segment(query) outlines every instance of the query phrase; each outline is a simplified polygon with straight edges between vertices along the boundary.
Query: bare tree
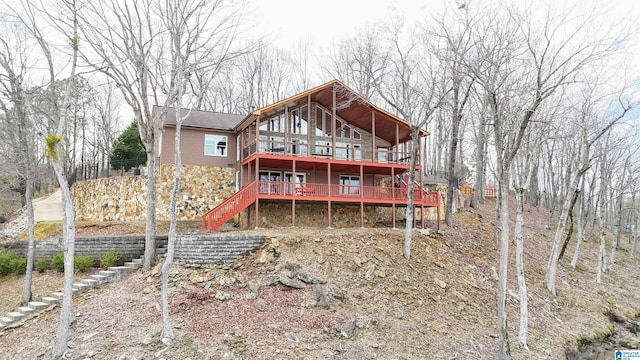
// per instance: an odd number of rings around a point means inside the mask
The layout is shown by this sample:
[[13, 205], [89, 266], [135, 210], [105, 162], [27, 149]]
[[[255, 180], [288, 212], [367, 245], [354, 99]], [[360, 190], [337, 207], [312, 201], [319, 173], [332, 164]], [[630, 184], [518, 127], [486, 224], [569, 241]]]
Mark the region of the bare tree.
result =
[[[55, 13], [51, 9], [37, 8], [32, 4], [27, 2], [21, 3], [21, 11], [15, 13], [29, 34], [37, 44], [38, 53], [46, 62], [46, 71], [49, 76], [48, 81], [44, 86], [52, 96], [58, 92], [57, 86], [64, 84], [62, 91], [63, 95], [47, 113], [39, 113], [53, 126], [54, 130], [46, 135], [46, 146], [45, 153], [50, 160], [62, 193], [63, 218], [62, 225], [64, 248], [64, 278], [62, 307], [52, 353], [53, 358], [60, 358], [67, 350], [67, 344], [70, 324], [74, 319], [72, 299], [73, 294], [72, 287], [74, 272], [75, 229], [75, 217], [72, 196], [64, 167], [64, 162], [66, 153], [63, 138], [68, 122], [68, 114], [66, 110], [71, 100], [71, 84], [76, 74], [79, 39], [77, 35], [76, 8], [75, 1], [67, 1], [64, 6], [71, 12], [63, 16], [53, 18]], [[70, 81], [62, 82], [57, 81], [59, 69], [55, 60], [59, 58], [52, 48], [52, 45], [44, 35], [42, 25], [38, 20], [45, 13], [49, 13], [49, 19], [56, 21], [56, 29], [60, 30], [67, 27], [70, 34], [69, 41], [64, 47], [69, 60], [69, 77]], [[25, 101], [27, 113], [34, 114], [30, 100]]]
[[[433, 19], [433, 23], [436, 24], [434, 29], [425, 29], [428, 36], [434, 38], [438, 43], [434, 51], [450, 80], [447, 90], [447, 104], [450, 109], [451, 118], [450, 141], [448, 147], [447, 169], [448, 179], [445, 220], [448, 226], [453, 226], [453, 208], [454, 198], [459, 184], [457, 160], [458, 152], [462, 150], [460, 138], [460, 130], [465, 107], [469, 99], [474, 82], [473, 73], [466, 70], [465, 64], [473, 60], [468, 59], [474, 45], [471, 36], [475, 21], [465, 9], [460, 16], [457, 11], [453, 14], [445, 14], [442, 19]], [[450, 15], [451, 19], [446, 18]], [[464, 164], [460, 163], [460, 167]]]
[[[190, 110], [183, 114], [185, 91], [190, 81], [191, 74], [201, 72], [210, 72], [215, 77], [225, 63], [235, 56], [230, 50], [236, 25], [232, 23], [222, 28], [212, 20], [218, 17], [224, 3], [222, 1], [213, 3], [207, 0], [201, 0], [196, 2], [184, 1], [167, 2], [165, 6], [158, 8], [168, 33], [170, 60], [170, 78], [163, 83], [167, 92], [175, 91], [174, 100], [176, 121], [175, 144], [175, 161], [174, 184], [171, 194], [170, 215], [170, 225], [168, 241], [167, 255], [161, 270], [162, 277], [161, 282], [162, 328], [161, 341], [167, 345], [171, 344], [175, 336], [172, 327], [168, 304], [168, 280], [175, 252], [177, 220], [177, 205], [181, 182], [182, 171], [181, 152], [181, 129], [182, 123], [190, 114]], [[217, 46], [210, 46], [213, 42]]]
[[420, 146], [420, 133], [431, 120], [433, 114], [442, 104], [446, 93], [443, 89], [439, 60], [429, 51], [432, 39], [427, 35], [422, 40], [422, 45], [412, 40], [404, 46], [402, 37], [403, 25], [403, 19], [396, 19], [390, 23], [390, 37], [387, 41], [388, 50], [384, 53], [388, 54], [388, 59], [381, 59], [387, 62], [386, 72], [377, 76], [374, 69], [364, 67], [368, 73], [370, 79], [374, 79], [374, 85], [380, 97], [397, 113], [411, 125], [411, 151], [409, 167], [408, 188], [405, 234], [403, 253], [406, 258], [410, 259], [413, 228], [415, 173]]
[[[603, 123], [594, 126], [593, 122], [587, 122], [587, 120], [593, 120], [593, 106], [596, 101], [592, 96], [588, 96], [580, 116], [583, 121], [580, 129], [581, 135], [579, 147], [580, 151], [579, 164], [573, 175], [570, 186], [564, 201], [557, 228], [555, 234], [545, 276], [545, 284], [548, 290], [555, 294], [555, 277], [559, 259], [560, 249], [560, 245], [567, 223], [567, 219], [580, 192], [580, 181], [585, 172], [591, 167], [591, 161], [590, 150], [594, 144], [625, 116], [630, 109], [632, 105], [627, 102], [620, 102], [619, 113], [613, 115]], [[599, 195], [603, 196], [602, 191]]]
[[32, 280], [35, 246], [33, 200], [35, 170], [36, 163], [34, 144], [33, 140], [35, 133], [26, 102], [29, 101], [25, 83], [28, 71], [32, 70], [28, 63], [28, 49], [26, 33], [18, 21], [10, 25], [5, 22], [0, 39], [0, 109], [5, 115], [4, 120], [6, 124], [0, 133], [0, 138], [6, 144], [10, 145], [13, 152], [19, 154], [14, 164], [18, 173], [25, 183], [25, 190], [23, 202], [26, 206], [28, 239], [27, 262], [25, 276], [25, 280], [21, 302], [26, 305], [32, 299]]
[[[121, 91], [124, 99], [133, 111], [147, 155], [147, 202], [144, 270], [148, 270], [155, 257], [156, 183], [159, 139], [167, 109], [174, 102], [178, 85], [169, 80], [172, 76], [166, 49], [170, 46], [166, 29], [157, 12], [165, 3], [158, 0], [149, 0], [133, 2], [111, 0], [106, 2], [88, 3], [80, 14], [80, 29], [90, 48], [80, 53], [83, 59], [95, 69], [107, 75]], [[212, 11], [213, 18], [199, 18], [193, 21], [215, 23], [215, 27], [211, 27], [209, 36], [211, 41], [206, 47], [224, 53], [228, 52], [231, 40], [236, 36], [238, 20], [243, 8], [237, 7], [222, 0], [215, 0], [207, 5]], [[159, 111], [153, 112], [151, 107], [155, 104], [162, 104]], [[202, 72], [202, 68], [194, 68], [192, 72]], [[191, 49], [195, 53], [205, 49]]]

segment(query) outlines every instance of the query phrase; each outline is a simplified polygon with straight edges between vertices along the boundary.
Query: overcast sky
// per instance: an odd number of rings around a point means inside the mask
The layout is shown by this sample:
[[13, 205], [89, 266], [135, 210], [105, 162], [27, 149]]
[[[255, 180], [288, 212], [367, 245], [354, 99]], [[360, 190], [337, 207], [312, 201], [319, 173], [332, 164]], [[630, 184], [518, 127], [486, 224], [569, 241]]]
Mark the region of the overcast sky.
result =
[[[405, 16], [410, 21], [427, 18], [431, 14], [440, 10], [447, 4], [453, 9], [464, 3], [492, 4], [501, 0], [328, 0], [316, 1], [284, 0], [250, 0], [250, 13], [247, 20], [253, 24], [252, 33], [265, 35], [275, 46], [286, 47], [306, 39], [318, 44], [330, 44], [334, 41], [354, 33], [365, 25], [388, 19], [391, 13]], [[618, 22], [623, 16], [640, 19], [640, 0], [551, 0], [547, 1], [531, 0], [514, 0], [524, 6], [528, 3], [535, 4], [549, 2], [560, 7], [565, 6], [570, 7], [574, 5], [581, 7], [595, 6], [603, 9], [606, 16], [605, 21]], [[639, 24], [636, 20], [635, 27], [637, 32]]]

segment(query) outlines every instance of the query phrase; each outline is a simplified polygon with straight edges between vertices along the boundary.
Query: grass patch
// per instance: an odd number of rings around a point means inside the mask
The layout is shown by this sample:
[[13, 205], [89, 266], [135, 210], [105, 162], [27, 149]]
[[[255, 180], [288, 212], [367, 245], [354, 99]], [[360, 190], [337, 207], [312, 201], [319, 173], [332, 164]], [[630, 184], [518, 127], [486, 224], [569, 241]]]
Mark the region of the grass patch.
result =
[[[35, 224], [34, 231], [34, 238], [37, 240], [41, 240], [49, 238], [49, 237], [62, 236], [62, 227], [61, 222], [53, 221], [43, 221]], [[26, 230], [18, 236], [18, 239], [23, 240], [28, 240], [28, 233]]]

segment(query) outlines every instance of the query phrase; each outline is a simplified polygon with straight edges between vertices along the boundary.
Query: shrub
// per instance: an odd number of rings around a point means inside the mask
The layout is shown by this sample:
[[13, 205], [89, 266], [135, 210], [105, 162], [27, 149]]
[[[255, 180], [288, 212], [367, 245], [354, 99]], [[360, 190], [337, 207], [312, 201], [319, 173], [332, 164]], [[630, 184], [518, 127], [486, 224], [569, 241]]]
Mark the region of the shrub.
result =
[[60, 253], [55, 255], [50, 264], [51, 268], [57, 270], [61, 272], [64, 271], [64, 254]]
[[36, 271], [41, 273], [45, 271], [50, 268], [50, 261], [46, 259], [41, 259], [37, 261], [35, 265], [35, 269]]
[[26, 270], [26, 259], [4, 248], [0, 248], [0, 276], [5, 276], [12, 273], [23, 274]]
[[109, 250], [102, 254], [100, 258], [100, 262], [101, 266], [102, 267], [106, 269], [113, 266], [117, 265], [120, 259], [120, 255], [117, 251], [113, 250]]
[[21, 275], [25, 274], [26, 272], [27, 259], [22, 257], [17, 256], [14, 258], [12, 258], [10, 262], [11, 272], [16, 274]]
[[93, 267], [94, 262], [94, 258], [90, 256], [86, 255], [82, 255], [84, 256], [78, 256], [74, 257], [74, 266], [75, 270], [77, 270], [81, 272], [85, 272]]

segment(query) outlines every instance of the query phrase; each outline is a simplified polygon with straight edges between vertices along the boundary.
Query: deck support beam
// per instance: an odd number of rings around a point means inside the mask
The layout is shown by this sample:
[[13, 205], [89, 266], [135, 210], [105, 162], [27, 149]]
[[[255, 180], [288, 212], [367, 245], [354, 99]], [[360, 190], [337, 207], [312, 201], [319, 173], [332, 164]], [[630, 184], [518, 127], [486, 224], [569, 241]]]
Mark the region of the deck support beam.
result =
[[[331, 195], [331, 165], [330, 161], [327, 165], [327, 174], [328, 194], [328, 195], [330, 199]], [[327, 204], [328, 208], [328, 227], [331, 228], [332, 226], [332, 215], [331, 200], [329, 199], [328, 200]], [[334, 93], [335, 95], [335, 91], [334, 89]]]
[[[365, 196], [364, 195], [364, 189], [363, 185], [364, 179], [363, 166], [364, 165], [360, 164], [360, 195], [361, 199]], [[360, 205], [360, 222], [361, 228], [364, 228], [364, 210], [363, 201], [361, 200]]]
[[297, 160], [293, 159], [292, 166], [292, 182], [291, 191], [294, 196], [292, 200], [292, 227], [296, 227], [296, 201], [295, 197], [297, 189], [298, 184], [297, 183], [296, 162], [296, 161]]

